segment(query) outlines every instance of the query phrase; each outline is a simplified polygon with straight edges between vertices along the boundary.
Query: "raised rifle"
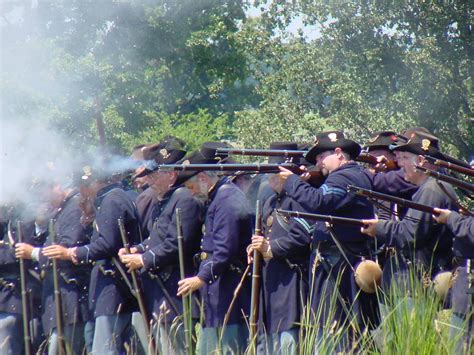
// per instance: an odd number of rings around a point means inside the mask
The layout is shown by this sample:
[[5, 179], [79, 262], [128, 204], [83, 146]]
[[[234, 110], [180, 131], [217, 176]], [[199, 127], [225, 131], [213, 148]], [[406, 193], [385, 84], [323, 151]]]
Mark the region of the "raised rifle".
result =
[[[23, 321], [24, 341], [25, 355], [29, 355], [32, 354], [31, 342], [30, 323], [30, 316], [29, 301], [27, 285], [27, 273], [25, 264], [23, 259], [21, 257], [19, 260], [20, 278], [20, 282], [22, 305], [22, 317]], [[19, 243], [23, 243], [22, 225], [21, 221], [17, 221], [17, 239]]]
[[[154, 338], [152, 337], [150, 323], [150, 318], [147, 311], [143, 295], [143, 291], [140, 280], [138, 277], [136, 270], [130, 270], [133, 286], [132, 292], [137, 300], [139, 307], [140, 312], [142, 315], [146, 335], [149, 340], [149, 348], [151, 354], [155, 354], [159, 351], [155, 344]], [[121, 236], [125, 251], [128, 254], [130, 254], [130, 250], [128, 238], [123, 219], [119, 217], [118, 224]]]
[[[186, 353], [189, 354], [193, 354], [192, 324], [192, 315], [191, 311], [192, 307], [192, 293], [186, 296], [182, 295], [183, 311], [184, 333], [185, 337]], [[181, 215], [181, 209], [177, 207], [175, 211], [176, 215], [177, 237], [178, 247], [178, 251], [180, 274], [180, 278], [183, 279], [186, 277], [185, 272], [184, 262], [183, 231]]]
[[[64, 333], [62, 311], [62, 301], [59, 283], [57, 260], [53, 258], [52, 261], [53, 281], [54, 297], [56, 320], [56, 329], [58, 341], [59, 354], [66, 354], [66, 345], [64, 337]], [[57, 238], [54, 219], [50, 219], [49, 228], [49, 232], [51, 239], [52, 244], [57, 244]]]
[[316, 170], [307, 171], [292, 163], [272, 164], [264, 164], [257, 163], [253, 164], [177, 164], [159, 165], [159, 171], [203, 171], [236, 172], [255, 173], [255, 174], [262, 173], [280, 173], [280, 167], [287, 169], [298, 175], [305, 173], [309, 173], [310, 177], [308, 183], [317, 186], [321, 185], [325, 178], [320, 171]]
[[[256, 354], [257, 345], [258, 327], [259, 304], [261, 283], [261, 272], [262, 254], [257, 250], [253, 250], [253, 257], [252, 281], [251, 288], [251, 303], [249, 323], [250, 333], [250, 351], [252, 354]], [[257, 200], [256, 205], [255, 235], [262, 236], [262, 208], [260, 200]]]
[[370, 200], [379, 200], [386, 201], [397, 204], [402, 207], [409, 208], [432, 214], [436, 215], [440, 214], [435, 211], [434, 207], [422, 204], [401, 198], [396, 197], [380, 193], [370, 190], [351, 185], [350, 184], [347, 188], [349, 192], [355, 193], [356, 195], [368, 198]]
[[[225, 148], [218, 148], [216, 151], [216, 156], [237, 155], [251, 156], [280, 157], [287, 157], [290, 163], [292, 158], [304, 158], [308, 151], [304, 150], [289, 150], [267, 149], [247, 149]], [[395, 170], [399, 168], [396, 162], [391, 160], [383, 159], [380, 163], [377, 158], [369, 153], [361, 152], [357, 158], [355, 158], [356, 161], [366, 163], [375, 166], [379, 164], [384, 164], [387, 170]]]
[[295, 211], [277, 209], [276, 212], [281, 215], [289, 217], [308, 219], [322, 221], [326, 222], [330, 224], [342, 224], [360, 227], [364, 227], [365, 225], [361, 219], [357, 219], [342, 217], [338, 217], [330, 215], [317, 214]]
[[420, 166], [416, 166], [416, 169], [421, 171], [425, 173], [427, 175], [434, 178], [448, 183], [452, 185], [462, 189], [470, 192], [474, 192], [474, 184], [465, 181], [445, 174], [440, 173], [436, 171]]
[[[440, 159], [429, 156], [425, 156], [425, 158], [429, 163], [452, 170], [459, 173], [474, 177], [474, 169], [464, 166], [456, 164]], [[466, 165], [468, 165], [467, 162]]]

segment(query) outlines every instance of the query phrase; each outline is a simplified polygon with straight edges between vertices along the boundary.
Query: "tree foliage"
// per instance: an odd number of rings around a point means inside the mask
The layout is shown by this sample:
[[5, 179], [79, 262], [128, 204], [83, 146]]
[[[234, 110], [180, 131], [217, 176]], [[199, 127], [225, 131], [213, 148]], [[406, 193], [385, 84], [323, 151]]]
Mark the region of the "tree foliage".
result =
[[[363, 141], [371, 132], [387, 129], [401, 130], [409, 126], [424, 126], [453, 146], [444, 147], [468, 159], [473, 151], [473, 79], [474, 40], [472, 24], [473, 6], [463, 1], [441, 2], [336, 2], [300, 0], [296, 2], [273, 1], [265, 7], [260, 21], [256, 23], [247, 22], [246, 42], [253, 45], [249, 55], [255, 62], [255, 77], [259, 79], [257, 89], [262, 98], [260, 109], [241, 112], [237, 123], [239, 139], [247, 145], [255, 141], [255, 137], [248, 134], [255, 128], [266, 143], [274, 138], [299, 139], [299, 133], [309, 131], [305, 138], [309, 140], [319, 129], [330, 126], [347, 130], [352, 137]], [[294, 18], [299, 18], [309, 25], [315, 25], [320, 31], [320, 36], [310, 40], [301, 33], [293, 37], [286, 29]]]

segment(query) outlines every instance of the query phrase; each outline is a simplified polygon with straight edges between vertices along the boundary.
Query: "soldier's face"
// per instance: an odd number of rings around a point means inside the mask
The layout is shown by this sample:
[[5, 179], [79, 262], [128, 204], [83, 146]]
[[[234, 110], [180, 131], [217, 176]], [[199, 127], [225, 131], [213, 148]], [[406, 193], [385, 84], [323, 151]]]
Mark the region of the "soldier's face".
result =
[[316, 156], [316, 166], [321, 169], [323, 175], [326, 175], [339, 167], [340, 163], [337, 155], [336, 152], [331, 150], [332, 151], [326, 151]]
[[202, 184], [199, 182], [198, 175], [196, 175], [186, 181], [185, 183], [185, 187], [187, 187], [191, 192], [193, 196], [198, 197], [204, 197], [201, 187]]
[[412, 183], [417, 184], [419, 180], [420, 176], [424, 175], [416, 170], [418, 163], [418, 156], [414, 154], [407, 152], [398, 152], [397, 161], [399, 166], [403, 169], [404, 175], [404, 179]]
[[149, 175], [147, 180], [150, 186], [158, 196], [163, 196], [170, 188], [172, 184], [172, 176], [169, 172], [157, 171]]

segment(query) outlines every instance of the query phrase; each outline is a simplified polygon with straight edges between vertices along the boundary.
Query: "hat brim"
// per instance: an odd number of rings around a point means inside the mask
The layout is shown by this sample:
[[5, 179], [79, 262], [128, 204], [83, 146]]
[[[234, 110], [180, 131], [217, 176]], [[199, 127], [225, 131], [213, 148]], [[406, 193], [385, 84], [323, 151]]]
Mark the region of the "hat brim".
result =
[[338, 141], [332, 142], [319, 142], [311, 148], [305, 156], [305, 160], [312, 164], [316, 164], [316, 156], [326, 151], [333, 150], [336, 148], [340, 148], [349, 155], [351, 159], [355, 159], [359, 155], [361, 150], [361, 146], [357, 143], [349, 139], [339, 139]]
[[408, 144], [403, 144], [395, 147], [392, 151], [404, 152], [408, 152], [417, 155], [427, 156], [431, 156], [435, 158], [443, 159], [444, 155], [437, 149], [431, 146], [426, 149], [422, 148], [419, 143], [406, 143]]

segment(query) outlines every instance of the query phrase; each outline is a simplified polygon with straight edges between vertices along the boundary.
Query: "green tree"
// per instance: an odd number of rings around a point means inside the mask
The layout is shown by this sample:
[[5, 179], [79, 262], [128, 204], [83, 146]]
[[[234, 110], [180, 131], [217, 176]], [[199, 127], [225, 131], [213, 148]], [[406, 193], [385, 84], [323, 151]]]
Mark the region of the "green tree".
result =
[[[273, 137], [292, 139], [298, 138], [298, 129], [333, 127], [344, 129], [354, 138], [363, 141], [374, 131], [385, 129], [400, 130], [409, 126], [424, 126], [448, 143], [444, 148], [467, 159], [471, 157], [474, 143], [473, 114], [473, 87], [472, 83], [474, 59], [472, 27], [473, 6], [466, 1], [436, 2], [337, 2], [300, 0], [296, 2], [274, 1], [268, 4], [259, 20], [246, 23], [245, 38], [251, 46], [249, 58], [258, 64], [252, 65], [258, 82], [257, 89], [262, 98], [260, 109], [240, 112], [237, 124], [239, 140], [245, 142], [256, 141], [247, 127], [255, 122], [255, 116], [272, 117], [272, 123], [260, 132], [268, 142]], [[298, 16], [308, 25], [316, 25], [320, 32], [320, 37], [310, 40], [301, 35], [291, 36], [287, 30], [288, 24]], [[289, 126], [287, 134], [280, 127]]]
[[[20, 88], [12, 89], [17, 83], [2, 81], [2, 91], [9, 92], [35, 112], [41, 107], [45, 115], [58, 128], [76, 137], [79, 145], [97, 143], [96, 120], [105, 122], [105, 134], [110, 145], [121, 147], [130, 146], [129, 140], [137, 140], [148, 129], [161, 129], [161, 120], [188, 119], [193, 112], [200, 118], [202, 108], [218, 126], [222, 116], [232, 121], [234, 112], [257, 102], [256, 96], [251, 94], [253, 86], [249, 81], [244, 49], [237, 40], [238, 26], [245, 20], [244, 5], [241, 0], [123, 1], [105, 0], [101, 1], [57, 0], [39, 2], [35, 8], [19, 2], [16, 7], [22, 10], [22, 20], [15, 23], [2, 22], [2, 37], [7, 39], [9, 34], [15, 34], [16, 41], [26, 48], [39, 47], [36, 57], [32, 60], [31, 52], [21, 51], [29, 60], [30, 72], [43, 73], [50, 88], [40, 91], [30, 84], [33, 92], [28, 97], [18, 98], [15, 93], [21, 93]], [[12, 58], [19, 53], [18, 47], [8, 40], [1, 43], [4, 50]], [[17, 115], [23, 104], [15, 106], [11, 100], [7, 108]], [[11, 7], [5, 10], [15, 10], [15, 5]], [[41, 65], [36, 61], [42, 58]]]

